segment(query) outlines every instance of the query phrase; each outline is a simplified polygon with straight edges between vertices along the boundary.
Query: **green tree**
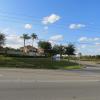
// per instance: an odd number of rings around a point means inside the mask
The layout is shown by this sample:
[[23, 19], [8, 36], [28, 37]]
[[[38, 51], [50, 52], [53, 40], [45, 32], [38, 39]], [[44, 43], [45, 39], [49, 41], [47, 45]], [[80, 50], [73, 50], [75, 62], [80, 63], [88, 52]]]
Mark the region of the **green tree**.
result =
[[0, 33], [0, 47], [2, 47], [5, 43], [5, 35], [2, 33]]
[[69, 45], [65, 47], [65, 54], [69, 55], [67, 56], [71, 55], [75, 55], [75, 50], [76, 52], [75, 47], [73, 44], [67, 44]]
[[71, 55], [75, 55], [75, 50], [76, 52], [75, 46], [72, 44], [67, 44], [69, 45], [65, 47], [65, 53], [63, 53], [68, 55], [68, 61]]
[[55, 45], [54, 44], [53, 49], [54, 54], [60, 54], [60, 56], [61, 58], [64, 53], [64, 46], [62, 45]]
[[38, 38], [36, 34], [34, 33], [33, 32], [31, 36], [32, 40], [32, 45], [33, 47], [34, 40]]
[[24, 34], [20, 37], [24, 40], [24, 46], [25, 48], [26, 40], [28, 40], [30, 39], [30, 36], [27, 35], [29, 34]]
[[50, 51], [52, 51], [52, 47], [50, 42], [44, 41], [39, 41], [38, 43], [38, 47], [44, 49], [45, 56], [49, 56], [52, 52]]

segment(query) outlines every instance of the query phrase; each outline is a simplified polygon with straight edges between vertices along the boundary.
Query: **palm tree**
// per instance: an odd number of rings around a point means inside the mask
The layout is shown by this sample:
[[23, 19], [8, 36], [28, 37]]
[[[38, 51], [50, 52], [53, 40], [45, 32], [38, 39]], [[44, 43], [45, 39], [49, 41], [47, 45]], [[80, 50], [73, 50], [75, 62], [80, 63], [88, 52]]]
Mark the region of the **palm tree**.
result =
[[66, 48], [62, 45], [54, 45], [53, 48], [54, 53], [56, 54], [60, 54], [60, 56], [61, 58], [64, 53], [64, 49]]
[[33, 32], [31, 36], [32, 40], [32, 45], [33, 47], [34, 40], [38, 38], [36, 34], [34, 33]]
[[26, 40], [30, 39], [30, 35], [29, 37], [28, 34], [24, 34], [20, 37], [24, 40], [24, 46], [25, 48]]
[[0, 33], [0, 46], [1, 48], [3, 44], [4, 46], [5, 40], [5, 35], [2, 33]]
[[69, 60], [70, 56], [75, 55], [76, 48], [75, 47], [73, 44], [67, 44], [69, 45], [65, 47], [65, 54], [69, 55], [68, 56], [68, 62]]
[[68, 56], [73, 55], [75, 55], [75, 50], [76, 52], [75, 46], [72, 44], [68, 44], [67, 48], [66, 46], [66, 51], [65, 51]]

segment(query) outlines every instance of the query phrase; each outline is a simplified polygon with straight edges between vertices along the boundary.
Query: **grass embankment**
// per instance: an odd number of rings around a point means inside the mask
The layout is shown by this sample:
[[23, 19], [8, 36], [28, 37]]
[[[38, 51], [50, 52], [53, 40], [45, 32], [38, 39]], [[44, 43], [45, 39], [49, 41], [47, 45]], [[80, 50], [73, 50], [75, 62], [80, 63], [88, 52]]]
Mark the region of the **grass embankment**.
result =
[[0, 67], [2, 68], [6, 67], [4, 68], [27, 68], [42, 69], [79, 69], [82, 67], [78, 66], [78, 64], [71, 62], [60, 60], [62, 61], [53, 61], [49, 58], [31, 58], [17, 57], [10, 57], [0, 56]]

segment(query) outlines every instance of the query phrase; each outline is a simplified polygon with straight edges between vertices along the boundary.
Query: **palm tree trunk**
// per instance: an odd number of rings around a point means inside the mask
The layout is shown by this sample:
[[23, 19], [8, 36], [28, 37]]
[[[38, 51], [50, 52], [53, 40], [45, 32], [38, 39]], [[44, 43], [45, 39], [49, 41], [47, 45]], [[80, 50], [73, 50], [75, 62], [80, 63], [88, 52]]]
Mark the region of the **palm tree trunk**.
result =
[[24, 40], [24, 48], [25, 46], [25, 38]]

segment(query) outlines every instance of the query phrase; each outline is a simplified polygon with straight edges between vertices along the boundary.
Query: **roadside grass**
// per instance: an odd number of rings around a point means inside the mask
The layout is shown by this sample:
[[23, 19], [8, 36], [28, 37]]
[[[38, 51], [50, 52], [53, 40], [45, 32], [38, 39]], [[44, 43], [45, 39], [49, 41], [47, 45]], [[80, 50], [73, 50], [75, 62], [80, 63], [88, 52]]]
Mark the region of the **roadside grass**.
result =
[[0, 58], [0, 67], [3, 68], [26, 68], [41, 69], [80, 69], [80, 68], [77, 63], [69, 62], [64, 60], [58, 61], [52, 61], [51, 58], [31, 58], [27, 57], [29, 58], [19, 57], [6, 57], [1, 55]]

